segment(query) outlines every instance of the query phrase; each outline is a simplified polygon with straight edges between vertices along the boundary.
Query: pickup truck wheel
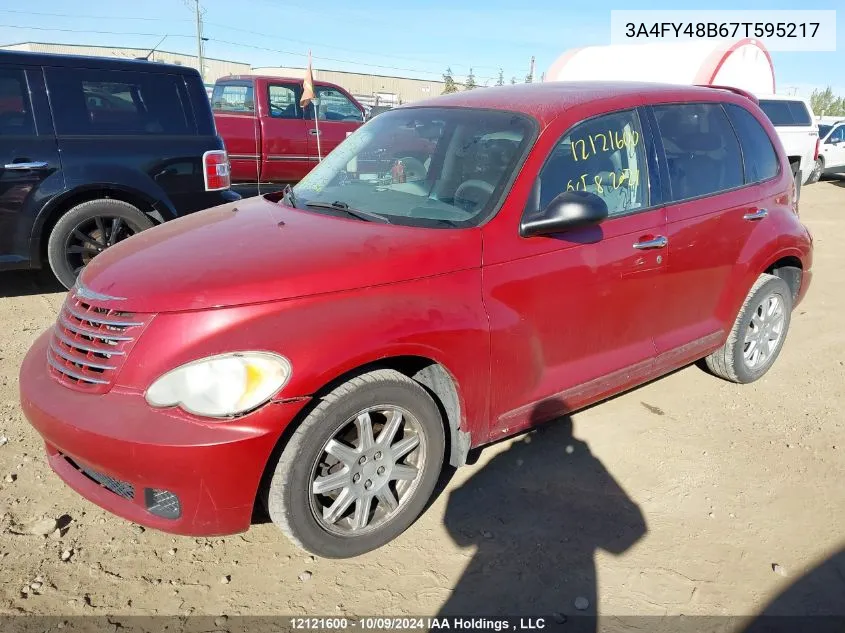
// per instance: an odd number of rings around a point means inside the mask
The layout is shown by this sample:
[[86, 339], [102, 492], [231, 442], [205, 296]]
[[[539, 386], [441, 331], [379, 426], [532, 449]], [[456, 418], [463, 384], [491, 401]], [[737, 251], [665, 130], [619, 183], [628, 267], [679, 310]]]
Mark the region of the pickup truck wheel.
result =
[[706, 364], [712, 373], [729, 381], [740, 383], [750, 383], [762, 377], [774, 363], [784, 343], [788, 331], [793, 303], [791, 290], [784, 280], [773, 275], [762, 274], [752, 287], [741, 309], [725, 344], [705, 359]]
[[98, 254], [116, 243], [153, 226], [153, 221], [133, 205], [123, 201], [111, 199], [96, 199], [79, 204], [62, 215], [50, 233], [47, 250], [49, 264], [54, 274], [63, 285], [68, 288], [72, 287], [82, 269]]
[[445, 446], [444, 429], [439, 409], [424, 388], [399, 372], [381, 369], [353, 378], [322, 398], [293, 434], [282, 452], [266, 491], [266, 505], [271, 519], [295, 543], [313, 554], [329, 558], [346, 558], [359, 555], [384, 545], [407, 529], [423, 509], [434, 489], [442, 467]]
[[824, 171], [824, 160], [821, 156], [815, 160], [814, 166], [807, 180], [806, 184], [813, 184], [819, 181]]

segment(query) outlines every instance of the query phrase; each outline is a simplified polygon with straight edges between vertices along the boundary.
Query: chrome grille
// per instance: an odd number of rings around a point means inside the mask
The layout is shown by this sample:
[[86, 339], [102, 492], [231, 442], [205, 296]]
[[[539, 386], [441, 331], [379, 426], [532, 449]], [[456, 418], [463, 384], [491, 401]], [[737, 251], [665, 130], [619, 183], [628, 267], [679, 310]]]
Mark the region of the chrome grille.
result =
[[110, 388], [126, 356], [149, 319], [149, 315], [141, 315], [94, 305], [86, 300], [82, 300], [72, 291], [68, 295], [53, 331], [47, 356], [51, 374], [60, 382], [70, 387], [93, 393], [103, 393]]

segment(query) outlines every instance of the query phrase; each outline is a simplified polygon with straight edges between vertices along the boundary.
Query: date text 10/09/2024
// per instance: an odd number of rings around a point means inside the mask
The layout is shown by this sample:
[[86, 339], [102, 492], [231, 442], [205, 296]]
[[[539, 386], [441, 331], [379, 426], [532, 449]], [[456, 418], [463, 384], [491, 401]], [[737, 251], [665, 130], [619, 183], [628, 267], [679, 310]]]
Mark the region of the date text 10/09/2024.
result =
[[492, 631], [541, 631], [550, 625], [551, 621], [541, 617], [501, 618], [465, 617], [369, 617], [357, 618], [335, 617], [318, 618], [308, 617], [295, 617], [290, 620], [292, 630], [313, 631], [336, 631], [351, 630], [374, 631], [415, 631], [444, 630], [477, 631], [487, 630]]

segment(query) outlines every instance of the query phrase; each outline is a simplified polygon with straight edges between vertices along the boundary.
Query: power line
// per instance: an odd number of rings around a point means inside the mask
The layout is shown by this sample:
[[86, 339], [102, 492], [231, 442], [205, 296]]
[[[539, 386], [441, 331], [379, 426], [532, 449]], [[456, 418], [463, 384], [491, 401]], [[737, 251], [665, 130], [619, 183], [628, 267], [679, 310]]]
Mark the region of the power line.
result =
[[[121, 32], [102, 30], [87, 30], [46, 27], [23, 26], [19, 25], [0, 24], [0, 28], [31, 29], [29, 30], [91, 34], [102, 34], [128, 36], [160, 37], [162, 33]], [[259, 46], [215, 38], [203, 38], [207, 41], [238, 47], [291, 55], [305, 58], [308, 54], [300, 52]], [[442, 72], [424, 70], [420, 69], [379, 64], [359, 62], [358, 66], [388, 70], [409, 72], [428, 75], [441, 76]], [[350, 63], [348, 59], [343, 59], [314, 55], [313, 59], [342, 63]], [[185, 38], [194, 39], [196, 35], [187, 35], [166, 33], [167, 37], [174, 38]], [[484, 79], [495, 80], [499, 76], [487, 76], [477, 75], [475, 79]]]
[[0, 9], [0, 13], [10, 13], [14, 14], [72, 18], [91, 19], [120, 20], [153, 21], [171, 22], [178, 21], [185, 21], [192, 22], [193, 20], [185, 18], [161, 18], [149, 17], [127, 16], [113, 16], [91, 15], [57, 13], [45, 12], [25, 11], [5, 9]]
[[[133, 16], [109, 16], [25, 11], [0, 9], [0, 13], [53, 17], [108, 20], [129, 20], [163, 22], [194, 22], [194, 19], [182, 18], [160, 18]], [[309, 42], [285, 37], [286, 41], [300, 44], [313, 48], [317, 47], [353, 53], [379, 56], [392, 59], [399, 59], [429, 65], [442, 64], [447, 62], [430, 60], [386, 53], [381, 51], [377, 52], [336, 46], [322, 42]], [[160, 36], [162, 33], [130, 33], [106, 31], [77, 31], [69, 29], [51, 29], [44, 27], [26, 27], [7, 25], [0, 25], [9, 28], [30, 28], [34, 30], [53, 30], [63, 32], [73, 32], [103, 34], [151, 36]], [[229, 30], [276, 40], [278, 35], [251, 30], [214, 22], [202, 21], [208, 25]], [[498, 70], [499, 66], [458, 64], [446, 64], [456, 68], [483, 68]], [[194, 37], [190, 36], [168, 34], [169, 37]], [[407, 70], [397, 67], [384, 67], [399, 70]], [[497, 77], [482, 77], [494, 80]], [[191, 9], [190, 3], [186, 3], [187, 8]], [[423, 71], [413, 70], [413, 72], [429, 72]], [[428, 74], [442, 74], [432, 72]], [[372, 67], [381, 67], [376, 64]]]

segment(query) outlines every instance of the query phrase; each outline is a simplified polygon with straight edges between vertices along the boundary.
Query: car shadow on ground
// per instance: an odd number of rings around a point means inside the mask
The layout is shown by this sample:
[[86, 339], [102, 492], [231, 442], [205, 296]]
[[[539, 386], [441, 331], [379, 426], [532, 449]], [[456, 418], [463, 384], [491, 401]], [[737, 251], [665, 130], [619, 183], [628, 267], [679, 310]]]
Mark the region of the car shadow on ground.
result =
[[824, 179], [820, 182], [830, 182], [836, 186], [845, 188], [845, 174], [830, 174], [824, 176]]
[[62, 292], [68, 291], [48, 269], [38, 270], [8, 271], [0, 272], [0, 298], [28, 296]]
[[[594, 555], [599, 548], [618, 555], [626, 551], [647, 533], [646, 518], [584, 441], [573, 437], [573, 420], [567, 415], [536, 428], [489, 462], [449, 496], [444, 522], [451, 537], [459, 547], [476, 546], [477, 551], [440, 612], [441, 616], [469, 615], [500, 616], [529, 615], [544, 616], [549, 624], [570, 618], [570, 630], [595, 630], [595, 618], [578, 618], [579, 625], [573, 629], [574, 616], [595, 616], [599, 598]], [[566, 411], [564, 404], [558, 401], [536, 408], [532, 416], [537, 424], [548, 421], [547, 410]]]

